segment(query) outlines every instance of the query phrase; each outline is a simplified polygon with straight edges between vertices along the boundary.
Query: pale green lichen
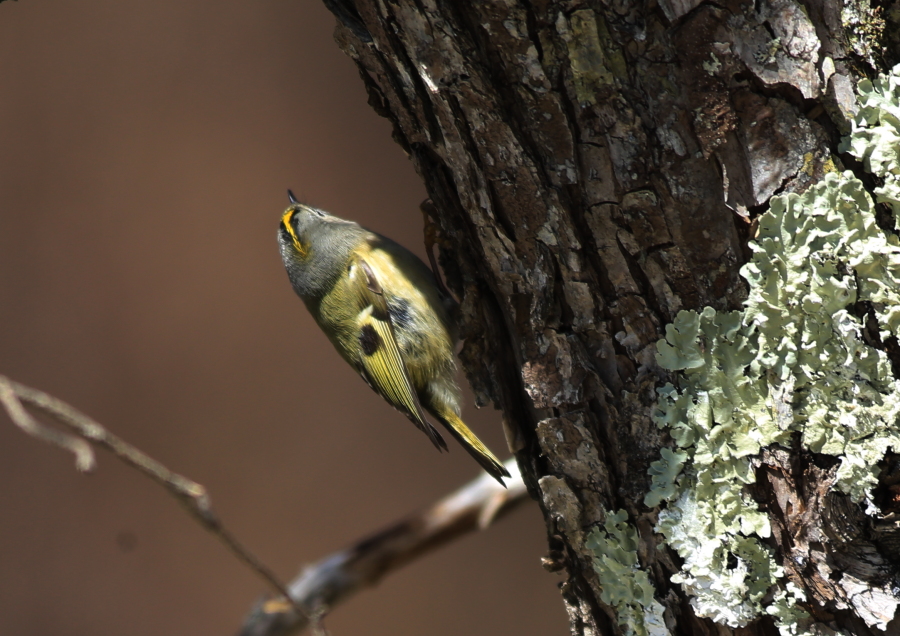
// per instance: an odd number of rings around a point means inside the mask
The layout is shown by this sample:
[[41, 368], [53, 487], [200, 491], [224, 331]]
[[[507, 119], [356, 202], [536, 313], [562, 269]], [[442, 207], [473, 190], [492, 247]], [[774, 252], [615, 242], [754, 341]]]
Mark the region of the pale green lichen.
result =
[[722, 68], [722, 64], [713, 52], [710, 52], [710, 60], [702, 63], [702, 68], [710, 75], [715, 75]]
[[797, 606], [798, 602], [805, 602], [806, 597], [802, 589], [789, 580], [783, 588], [777, 591], [771, 604], [767, 606], [766, 613], [774, 617], [781, 627], [781, 633], [787, 636], [799, 636], [810, 633], [812, 618], [801, 608]]
[[662, 459], [653, 463], [648, 471], [651, 476], [652, 488], [645, 499], [645, 503], [650, 507], [654, 507], [672, 498], [676, 494], [675, 487], [675, 479], [681, 471], [684, 463], [688, 457], [688, 453], [681, 451], [675, 451], [664, 446], [661, 450]]
[[758, 335], [754, 329], [743, 324], [741, 312], [719, 314], [709, 307], [701, 313], [682, 311], [667, 329], [667, 339], [658, 343], [660, 366], [683, 372], [681, 392], [668, 384], [659, 390], [659, 410], [654, 414], [658, 425], [668, 427], [680, 454], [692, 457], [682, 473], [667, 483], [664, 477], [674, 475], [665, 456], [650, 469], [655, 473], [654, 486], [644, 501], [649, 505], [660, 499], [670, 500], [667, 508], [661, 511], [657, 528], [685, 561], [684, 569], [673, 579], [690, 594], [697, 613], [734, 627], [744, 625], [762, 612], [761, 602], [774, 579], [781, 576], [769, 550], [757, 538], [770, 536], [769, 520], [742, 491], [742, 486], [755, 480], [750, 458], [775, 440], [786, 440], [788, 434], [768, 396], [767, 386], [744, 372], [758, 355]]
[[895, 218], [900, 220], [900, 65], [888, 76], [881, 76], [874, 81], [862, 80], [858, 86], [860, 109], [852, 126], [852, 134], [845, 139], [840, 148], [841, 152], [848, 152], [862, 161], [866, 170], [884, 177], [884, 186], [874, 190], [878, 202], [888, 203], [892, 208]]
[[[765, 613], [774, 617], [783, 635], [803, 634], [810, 619], [799, 605], [803, 592], [790, 586], [763, 540], [771, 534], [767, 518], [743, 490], [756, 480], [752, 461], [765, 445], [788, 445], [795, 434], [808, 450], [841, 458], [834, 486], [857, 502], [869, 498], [876, 481], [876, 466], [889, 448], [900, 451], [900, 384], [893, 376], [886, 354], [866, 343], [860, 309], [871, 309], [882, 338], [900, 335], [900, 240], [877, 227], [873, 200], [853, 173], [831, 173], [803, 194], [773, 197], [769, 211], [761, 217], [752, 260], [741, 270], [750, 288], [744, 312], [680, 312], [658, 345], [658, 362], [663, 368], [680, 372], [679, 388], [668, 385], [658, 390], [657, 425], [668, 428], [676, 446], [651, 466], [652, 486], [644, 502], [652, 506], [667, 501], [656, 528], [684, 560], [683, 570], [672, 579], [687, 591], [698, 614], [736, 628]], [[862, 109], [845, 147], [888, 184], [896, 186], [900, 165], [900, 65], [891, 76], [860, 85]], [[900, 225], [897, 192], [881, 187], [877, 196], [893, 205]]]
[[[678, 583], [692, 597], [691, 602], [697, 614], [734, 627], [745, 625], [762, 611], [761, 601], [771, 585], [771, 580], [781, 576], [769, 550], [755, 538], [742, 534], [742, 525], [736, 511], [748, 504], [726, 484], [707, 484], [705, 488], [687, 488], [661, 514], [657, 530], [665, 535], [670, 546], [685, 559], [685, 566], [671, 581]], [[767, 525], [760, 536], [767, 536]]]
[[621, 510], [614, 514], [609, 514], [603, 526], [596, 528], [589, 534], [585, 545], [594, 552], [594, 568], [602, 587], [601, 600], [615, 609], [619, 624], [627, 635], [642, 636], [664, 636], [669, 633], [663, 619], [664, 608], [654, 597], [655, 590], [646, 572], [640, 568], [637, 551], [638, 537], [635, 528], [627, 522], [627, 511]]

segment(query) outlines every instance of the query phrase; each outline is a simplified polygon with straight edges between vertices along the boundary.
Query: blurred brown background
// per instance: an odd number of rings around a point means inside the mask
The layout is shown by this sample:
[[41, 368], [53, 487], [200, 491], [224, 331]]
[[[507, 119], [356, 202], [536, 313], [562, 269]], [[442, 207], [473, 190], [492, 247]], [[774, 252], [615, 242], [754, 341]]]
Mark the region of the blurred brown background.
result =
[[[24, 0], [0, 3], [0, 372], [64, 398], [166, 464], [210, 488], [215, 506], [231, 529], [286, 579], [309, 563], [453, 489], [479, 472], [458, 445], [442, 456], [405, 418], [388, 407], [338, 358], [293, 294], [276, 251], [275, 231], [288, 186], [307, 201], [369, 225], [422, 253], [422, 223], [417, 207], [426, 194], [410, 163], [390, 138], [390, 125], [371, 111], [353, 64], [332, 43], [333, 19], [318, 0], [152, 2]], [[0, 635], [231, 635], [264, 585], [196, 524], [158, 487], [103, 452], [94, 476], [76, 475], [71, 457], [25, 436], [0, 415]], [[546, 546], [539, 512], [530, 504], [482, 535], [466, 538], [412, 565], [336, 611], [326, 622], [333, 635], [563, 634], [567, 627], [555, 583], [538, 565]], [[474, 411], [470, 396], [465, 416], [488, 445], [507, 456], [497, 411]]]

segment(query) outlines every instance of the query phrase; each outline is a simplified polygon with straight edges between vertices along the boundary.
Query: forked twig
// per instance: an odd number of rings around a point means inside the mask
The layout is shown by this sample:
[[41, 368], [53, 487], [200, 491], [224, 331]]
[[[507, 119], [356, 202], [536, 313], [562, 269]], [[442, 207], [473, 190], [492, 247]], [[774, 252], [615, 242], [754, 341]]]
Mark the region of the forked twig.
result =
[[516, 462], [511, 459], [504, 464], [511, 475], [506, 490], [489, 475], [484, 474], [426, 509], [361, 540], [349, 547], [331, 555], [306, 568], [288, 586], [295, 605], [305, 608], [307, 616], [299, 616], [283, 598], [258, 601], [246, 618], [238, 636], [282, 636], [299, 631], [311, 625], [310, 616], [321, 618], [322, 608], [331, 609], [365, 587], [374, 585], [386, 575], [419, 557], [468, 532], [487, 527], [493, 521], [527, 500], [527, 492]]
[[96, 460], [92, 449], [88, 443], [80, 438], [44, 425], [39, 422], [30, 415], [24, 407], [15, 391], [13, 384], [5, 376], [0, 376], [0, 401], [14, 424], [28, 434], [51, 444], [72, 452], [76, 459], [76, 469], [82, 472], [91, 472], [96, 465]]
[[[94, 420], [63, 401], [39, 390], [19, 384], [0, 374], [0, 402], [14, 423], [28, 434], [73, 452], [76, 457], [76, 466], [83, 471], [91, 470], [95, 464], [94, 454], [87, 440], [110, 451], [125, 463], [139, 470], [164, 487], [184, 505], [203, 527], [221, 539], [237, 558], [250, 567], [283, 597], [287, 597], [288, 589], [268, 567], [238, 541], [224, 526], [212, 508], [210, 497], [204, 486], [170, 470], [165, 466], [111, 433]], [[40, 424], [25, 410], [23, 403], [37, 409], [73, 430], [77, 436]], [[304, 608], [296, 604], [292, 610], [304, 613]]]

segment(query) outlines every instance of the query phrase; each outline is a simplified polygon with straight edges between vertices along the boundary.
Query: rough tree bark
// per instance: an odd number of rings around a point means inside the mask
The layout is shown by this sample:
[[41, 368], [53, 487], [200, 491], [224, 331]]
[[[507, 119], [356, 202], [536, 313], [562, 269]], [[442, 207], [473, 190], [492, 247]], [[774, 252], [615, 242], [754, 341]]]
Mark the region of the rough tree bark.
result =
[[[357, 64], [374, 109], [394, 123], [394, 139], [409, 153], [437, 209], [443, 270], [461, 305], [464, 369], [482, 405], [493, 401], [502, 411], [507, 434], [532, 495], [542, 505], [549, 537], [548, 569], [564, 568], [567, 580], [560, 585], [574, 634], [642, 633], [604, 596], [588, 534], [621, 509], [636, 532], [639, 567], [648, 574], [665, 619], [651, 633], [774, 633], [774, 620], [766, 616], [736, 630], [699, 616], [680, 587], [670, 581], [681, 561], [654, 533], [658, 512], [642, 503], [650, 485], [649, 466], [672, 441], [651, 419], [658, 387], [674, 378], [656, 364], [656, 343], [681, 309], [739, 310], [748, 293], [738, 269], [747, 262], [756, 219], [775, 193], [802, 192], [826, 173], [855, 109], [853, 89], [860, 77], [888, 67], [877, 38], [899, 32], [877, 8], [854, 25], [845, 5], [829, 0], [728, 0], [712, 3], [689, 0], [610, 1], [496, 0], [463, 3], [446, 0], [325, 0], [338, 19], [336, 40]], [[777, 447], [763, 454], [750, 495], [771, 520], [772, 534], [767, 540], [790, 581], [803, 590], [813, 632], [877, 633], [865, 615], [899, 575], [894, 524], [877, 524], [845, 495], [829, 490], [836, 460], [800, 450]], [[852, 571], [861, 586], [853, 590], [838, 583], [843, 571]]]

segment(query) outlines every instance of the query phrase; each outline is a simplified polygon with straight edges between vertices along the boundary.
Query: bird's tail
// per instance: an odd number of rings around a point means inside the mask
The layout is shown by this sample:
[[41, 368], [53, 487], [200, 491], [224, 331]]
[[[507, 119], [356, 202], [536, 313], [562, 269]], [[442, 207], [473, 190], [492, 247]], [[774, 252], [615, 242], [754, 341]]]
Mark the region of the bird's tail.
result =
[[505, 487], [502, 477], [509, 477], [510, 475], [501, 462], [494, 455], [477, 437], [456, 414], [450, 412], [437, 417], [451, 434], [482, 467], [489, 474], [500, 482]]

